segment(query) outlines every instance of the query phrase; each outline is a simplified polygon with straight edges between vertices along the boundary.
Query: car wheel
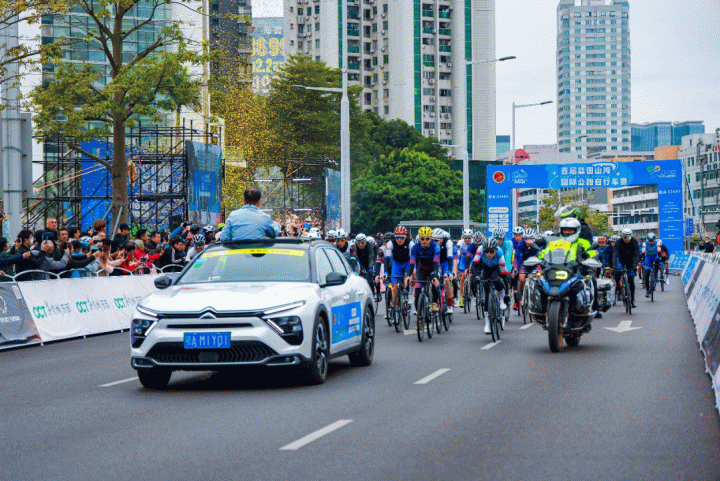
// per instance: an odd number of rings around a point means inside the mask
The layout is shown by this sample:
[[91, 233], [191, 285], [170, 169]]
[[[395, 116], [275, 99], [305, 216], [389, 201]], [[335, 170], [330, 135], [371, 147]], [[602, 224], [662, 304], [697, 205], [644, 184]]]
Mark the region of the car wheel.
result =
[[154, 368], [156, 369], [141, 369], [137, 371], [138, 378], [144, 387], [150, 389], [162, 389], [166, 387], [171, 377], [172, 371], [161, 369]]
[[374, 316], [369, 306], [365, 310], [362, 328], [362, 337], [360, 349], [356, 352], [349, 355], [349, 361], [352, 366], [368, 366], [372, 363], [375, 345], [374, 342]]
[[316, 320], [313, 331], [312, 351], [310, 363], [307, 369], [308, 380], [314, 384], [323, 384], [326, 378], [328, 370], [329, 350], [329, 337], [327, 329], [327, 324], [324, 318], [319, 316]]

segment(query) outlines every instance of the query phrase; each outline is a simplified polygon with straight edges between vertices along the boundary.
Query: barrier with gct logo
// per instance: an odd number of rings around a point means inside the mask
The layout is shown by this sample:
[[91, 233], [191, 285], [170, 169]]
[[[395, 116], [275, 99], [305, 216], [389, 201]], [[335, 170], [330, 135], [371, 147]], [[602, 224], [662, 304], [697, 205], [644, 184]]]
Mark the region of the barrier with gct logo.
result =
[[95, 277], [0, 284], [0, 348], [38, 342], [45, 342], [129, 329], [133, 310], [140, 300], [156, 290], [154, 283], [155, 275]]

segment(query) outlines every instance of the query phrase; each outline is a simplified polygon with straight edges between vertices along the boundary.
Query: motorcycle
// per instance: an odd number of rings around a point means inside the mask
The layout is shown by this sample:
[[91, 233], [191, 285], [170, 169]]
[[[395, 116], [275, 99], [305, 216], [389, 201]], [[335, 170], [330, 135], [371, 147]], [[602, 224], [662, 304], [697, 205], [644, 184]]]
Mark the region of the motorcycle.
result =
[[594, 293], [593, 283], [591, 278], [593, 270], [603, 265], [595, 259], [577, 260], [569, 242], [560, 239], [551, 241], [548, 245], [548, 250], [542, 259], [531, 257], [524, 262], [525, 267], [531, 269], [540, 266], [542, 272], [535, 283], [535, 290], [530, 314], [532, 319], [548, 331], [549, 346], [552, 352], [558, 352], [565, 340], [569, 346], [574, 347], [579, 344], [581, 336], [591, 330], [591, 323], [596, 313], [593, 309]]

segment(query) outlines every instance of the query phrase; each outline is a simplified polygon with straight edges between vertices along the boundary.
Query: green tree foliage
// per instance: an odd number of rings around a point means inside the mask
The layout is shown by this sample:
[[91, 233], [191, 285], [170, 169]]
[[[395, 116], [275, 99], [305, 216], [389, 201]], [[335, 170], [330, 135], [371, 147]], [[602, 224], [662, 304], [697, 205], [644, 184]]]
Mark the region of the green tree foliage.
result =
[[[380, 157], [353, 185], [353, 229], [371, 232], [391, 230], [401, 220], [425, 220], [462, 219], [462, 177], [460, 172], [454, 171], [444, 161], [431, 157], [427, 153], [413, 151], [407, 148]], [[479, 195], [471, 191], [471, 205], [477, 205]]]
[[[126, 128], [134, 126], [142, 115], [157, 121], [161, 120], [161, 110], [172, 111], [178, 107], [169, 97], [173, 92], [178, 92], [176, 79], [183, 74], [185, 64], [199, 62], [204, 58], [189, 49], [181, 33], [179, 23], [162, 20], [162, 29], [149, 29], [161, 9], [167, 8], [167, 0], [79, 0], [73, 5], [77, 11], [87, 14], [91, 18], [85, 40], [104, 53], [109, 72], [109, 79], [105, 82], [97, 65], [86, 63], [72, 63], [61, 57], [55, 59], [54, 77], [31, 92], [31, 107], [39, 113], [35, 116], [36, 132], [43, 140], [58, 137], [66, 139], [71, 149], [111, 169], [113, 196], [113, 219], [127, 220], [128, 204], [128, 164], [126, 158]], [[113, 143], [113, 155], [111, 163], [81, 149], [82, 141], [99, 138], [111, 135]], [[127, 19], [140, 4], [149, 14], [147, 19], [136, 22]], [[130, 39], [140, 33], [144, 34], [145, 40], [139, 47], [129, 48]], [[191, 97], [195, 87], [189, 86], [183, 95]]]
[[[271, 157], [278, 159], [327, 158], [340, 159], [340, 109], [341, 93], [334, 93], [302, 89], [292, 86], [297, 85], [312, 87], [341, 88], [341, 74], [339, 69], [330, 69], [324, 62], [311, 60], [308, 56], [290, 56], [283, 64], [271, 82], [271, 91], [266, 104], [268, 114], [272, 119], [272, 127], [277, 133], [277, 141], [270, 153]], [[360, 112], [358, 97], [362, 87], [358, 85], [349, 87], [351, 146], [367, 135], [367, 122]]]
[[539, 213], [540, 231], [549, 230], [557, 231], [558, 222], [555, 217], [555, 213], [561, 206], [570, 205], [575, 205], [580, 212], [579, 217], [585, 220], [592, 230], [594, 235], [609, 235], [613, 232], [609, 224], [609, 218], [608, 214], [591, 209], [590, 204], [592, 198], [585, 195], [581, 196], [579, 190], [569, 190], [565, 191], [557, 190], [550, 190], [548, 195], [543, 201], [543, 206]]

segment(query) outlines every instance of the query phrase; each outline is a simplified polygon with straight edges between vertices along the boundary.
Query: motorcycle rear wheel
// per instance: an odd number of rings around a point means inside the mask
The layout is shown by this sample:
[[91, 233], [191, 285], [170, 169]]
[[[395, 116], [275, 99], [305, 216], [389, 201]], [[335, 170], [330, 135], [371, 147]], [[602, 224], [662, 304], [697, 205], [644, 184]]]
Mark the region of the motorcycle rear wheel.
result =
[[549, 345], [552, 352], [559, 352], [563, 342], [563, 332], [560, 324], [564, 318], [563, 303], [560, 301], [555, 301], [550, 303], [548, 310], [547, 321]]

